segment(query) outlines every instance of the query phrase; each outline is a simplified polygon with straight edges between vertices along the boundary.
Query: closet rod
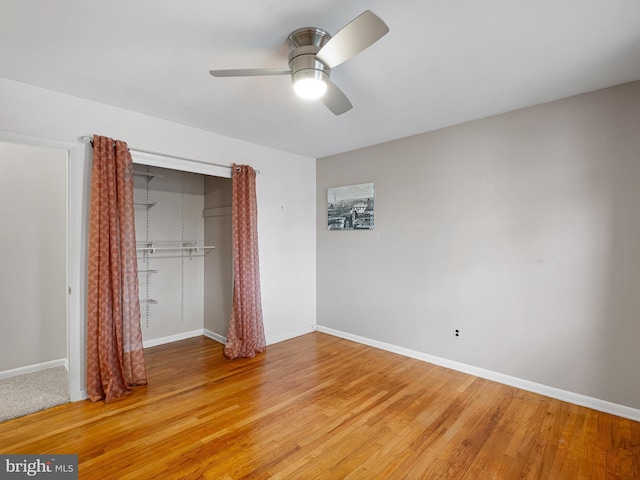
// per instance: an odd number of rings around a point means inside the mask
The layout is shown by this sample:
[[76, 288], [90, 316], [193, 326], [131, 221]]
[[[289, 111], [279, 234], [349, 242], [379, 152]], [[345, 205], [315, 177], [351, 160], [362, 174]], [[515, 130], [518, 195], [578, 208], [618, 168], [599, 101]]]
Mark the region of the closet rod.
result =
[[[233, 167], [231, 165], [219, 164], [220, 163], [207, 162], [199, 160], [162, 153], [149, 150], [141, 149], [132, 147], [128, 147], [129, 150], [132, 151], [170, 158], [178, 160], [193, 162], [204, 165], [216, 166], [230, 169]], [[81, 141], [86, 144], [87, 143], [92, 144], [92, 137], [88, 136], [82, 136]], [[260, 174], [260, 170], [255, 170], [256, 174]]]

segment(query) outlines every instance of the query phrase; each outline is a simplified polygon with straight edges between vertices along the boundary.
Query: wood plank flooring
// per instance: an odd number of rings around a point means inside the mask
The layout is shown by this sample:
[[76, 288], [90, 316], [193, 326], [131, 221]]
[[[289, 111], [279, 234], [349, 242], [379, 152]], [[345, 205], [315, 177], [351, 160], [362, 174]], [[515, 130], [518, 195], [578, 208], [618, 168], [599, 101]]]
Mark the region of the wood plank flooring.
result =
[[146, 350], [149, 385], [112, 404], [76, 402], [0, 424], [0, 453], [78, 453], [80, 479], [234, 479], [365, 479], [369, 480], [408, 479], [556, 479], [561, 480], [640, 479], [640, 424], [320, 333], [313, 333], [268, 347], [267, 352], [253, 359], [225, 360], [221, 345], [203, 336]]

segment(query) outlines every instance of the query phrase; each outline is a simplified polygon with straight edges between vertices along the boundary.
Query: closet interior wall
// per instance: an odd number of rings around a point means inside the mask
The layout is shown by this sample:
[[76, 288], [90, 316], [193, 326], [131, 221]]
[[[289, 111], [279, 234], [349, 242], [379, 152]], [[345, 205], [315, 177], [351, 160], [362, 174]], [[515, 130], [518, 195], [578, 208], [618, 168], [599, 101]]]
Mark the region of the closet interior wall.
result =
[[231, 179], [219, 177], [205, 176], [205, 191], [204, 230], [205, 242], [216, 246], [215, 255], [206, 255], [205, 260], [205, 272], [204, 285], [206, 293], [204, 307], [204, 329], [226, 339], [232, 306], [233, 284], [232, 231], [231, 210], [232, 188]]
[[[205, 309], [208, 315], [220, 319], [224, 316], [225, 303], [230, 303], [231, 299], [220, 299], [219, 291], [230, 291], [230, 285], [224, 288], [220, 285], [229, 274], [225, 269], [231, 262], [230, 253], [224, 246], [226, 241], [230, 246], [230, 219], [228, 232], [205, 227], [206, 219], [205, 199], [220, 199], [222, 195], [213, 191], [231, 180], [164, 168], [134, 164], [135, 178], [134, 190], [136, 234], [138, 253], [139, 286], [141, 309], [141, 326], [145, 346], [155, 345], [203, 334], [205, 330]], [[215, 333], [220, 334], [222, 323], [210, 323], [218, 329]], [[218, 285], [213, 293], [209, 292], [211, 283]]]

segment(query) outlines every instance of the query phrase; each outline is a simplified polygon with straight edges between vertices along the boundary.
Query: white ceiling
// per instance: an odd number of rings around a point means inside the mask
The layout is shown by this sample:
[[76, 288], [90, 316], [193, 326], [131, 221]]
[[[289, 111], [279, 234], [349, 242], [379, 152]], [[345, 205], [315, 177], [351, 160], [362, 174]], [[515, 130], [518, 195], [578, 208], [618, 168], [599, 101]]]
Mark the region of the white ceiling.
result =
[[[0, 77], [106, 103], [286, 151], [317, 158], [577, 94], [640, 79], [640, 0], [335, 0], [149, 0], [0, 0]], [[264, 67], [287, 67], [287, 35], [297, 27], [316, 26], [335, 34], [341, 27], [368, 8], [387, 22], [391, 32], [365, 51], [332, 71], [332, 79], [352, 101], [354, 108], [342, 116], [333, 116], [320, 101], [303, 101], [294, 95], [289, 77], [212, 78], [209, 69]]]

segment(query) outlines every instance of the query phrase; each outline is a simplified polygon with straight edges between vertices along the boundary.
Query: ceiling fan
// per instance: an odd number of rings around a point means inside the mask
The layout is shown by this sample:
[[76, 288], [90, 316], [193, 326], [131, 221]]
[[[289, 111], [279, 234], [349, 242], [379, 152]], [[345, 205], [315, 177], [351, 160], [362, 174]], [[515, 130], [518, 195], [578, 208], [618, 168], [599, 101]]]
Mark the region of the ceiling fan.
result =
[[320, 98], [330, 111], [337, 115], [341, 115], [352, 108], [352, 104], [343, 92], [329, 79], [331, 70], [375, 43], [389, 31], [387, 25], [375, 14], [367, 10], [349, 23], [333, 36], [324, 30], [316, 27], [306, 27], [295, 30], [288, 37], [288, 44], [291, 49], [288, 58], [289, 68], [266, 68], [244, 69], [210, 70], [210, 74], [215, 77], [232, 77], [282, 75], [291, 75], [294, 90], [299, 97], [311, 99]]

